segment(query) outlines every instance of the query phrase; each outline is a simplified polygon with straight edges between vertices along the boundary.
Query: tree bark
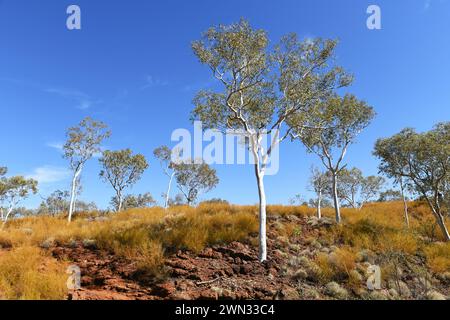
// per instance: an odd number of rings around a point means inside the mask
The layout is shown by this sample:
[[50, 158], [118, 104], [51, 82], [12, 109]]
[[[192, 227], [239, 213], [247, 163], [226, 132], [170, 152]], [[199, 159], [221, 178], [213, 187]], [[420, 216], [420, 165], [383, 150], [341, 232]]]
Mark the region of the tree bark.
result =
[[333, 172], [332, 173], [333, 194], [333, 197], [335, 210], [336, 222], [338, 223], [342, 222], [341, 221], [340, 204], [339, 203], [337, 187], [337, 173]]
[[72, 215], [74, 211], [75, 203], [76, 190], [77, 184], [77, 180], [82, 170], [82, 166], [80, 166], [75, 172], [75, 173], [72, 180], [71, 197], [70, 205], [69, 207], [68, 222], [70, 223], [72, 220]]
[[442, 214], [441, 213], [436, 211], [434, 207], [432, 210], [436, 218], [438, 224], [445, 239], [445, 241], [450, 241], [450, 235], [447, 228], [445, 224], [445, 220]]
[[408, 206], [404, 192], [404, 189], [403, 182], [401, 179], [400, 184], [401, 192], [403, 203], [404, 211], [405, 223], [408, 229], [410, 227], [409, 218], [408, 210]]
[[260, 172], [259, 165], [257, 162], [255, 165], [255, 172], [257, 180], [258, 191], [259, 199], [259, 262], [263, 262], [267, 260], [267, 255], [266, 222], [267, 217], [266, 214], [266, 197], [264, 185], [264, 174]]
[[322, 218], [321, 209], [322, 192], [323, 191], [319, 191], [317, 202], [317, 218], [320, 219]]
[[122, 210], [123, 202], [123, 198], [121, 192], [119, 192], [117, 193], [118, 201], [118, 205], [117, 212], [120, 212]]
[[175, 173], [174, 171], [170, 176], [170, 177], [167, 190], [165, 200], [165, 206], [164, 206], [166, 210], [168, 208], [170, 195], [171, 186]]

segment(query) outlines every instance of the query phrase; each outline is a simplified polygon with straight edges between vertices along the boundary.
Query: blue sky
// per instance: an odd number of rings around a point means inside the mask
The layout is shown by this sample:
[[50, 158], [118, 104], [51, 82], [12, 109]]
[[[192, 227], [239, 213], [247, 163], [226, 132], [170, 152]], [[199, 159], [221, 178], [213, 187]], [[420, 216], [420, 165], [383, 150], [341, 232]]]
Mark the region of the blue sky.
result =
[[[340, 0], [217, 1], [71, 0], [26, 1], [22, 0], [0, 0], [0, 110], [1, 114], [0, 137], [0, 164], [8, 166], [10, 173], [38, 177], [40, 181], [40, 195], [45, 196], [57, 188], [68, 189], [67, 163], [58, 148], [64, 141], [66, 128], [89, 116], [107, 123], [114, 134], [104, 145], [110, 149], [130, 148], [147, 156], [151, 167], [130, 193], [150, 192], [159, 200], [167, 182], [151, 152], [158, 145], [169, 144], [172, 131], [178, 128], [192, 128], [189, 118], [193, 97], [198, 90], [214, 86], [209, 70], [198, 63], [189, 44], [211, 25], [232, 23], [245, 16], [254, 27], [266, 29], [273, 44], [284, 34], [295, 31], [302, 37], [338, 38], [340, 42], [337, 53], [338, 62], [356, 75], [356, 81], [349, 91], [373, 106], [378, 114], [373, 123], [350, 149], [347, 160], [349, 164], [360, 168], [367, 174], [377, 174], [377, 160], [370, 155], [377, 137], [388, 136], [408, 126], [423, 130], [430, 129], [435, 123], [450, 119], [450, 0]], [[269, 203], [285, 203], [299, 192], [307, 197], [306, 186], [311, 164], [319, 162], [315, 156], [307, 154], [299, 143], [286, 142], [281, 148], [279, 174], [265, 178]], [[221, 197], [236, 203], [257, 203], [257, 194], [253, 170], [248, 166], [228, 166], [216, 166], [221, 182], [215, 190], [202, 198]], [[95, 201], [102, 207], [106, 207], [113, 193], [110, 187], [98, 179], [99, 166], [96, 158], [88, 163], [83, 176], [83, 200]], [[82, 31], [69, 31], [66, 27], [66, 8], [71, 4], [80, 5], [82, 12]], [[371, 4], [380, 5], [382, 12], [382, 30], [367, 30], [366, 25], [366, 9]], [[26, 201], [27, 206], [37, 206], [41, 197], [36, 196]]]

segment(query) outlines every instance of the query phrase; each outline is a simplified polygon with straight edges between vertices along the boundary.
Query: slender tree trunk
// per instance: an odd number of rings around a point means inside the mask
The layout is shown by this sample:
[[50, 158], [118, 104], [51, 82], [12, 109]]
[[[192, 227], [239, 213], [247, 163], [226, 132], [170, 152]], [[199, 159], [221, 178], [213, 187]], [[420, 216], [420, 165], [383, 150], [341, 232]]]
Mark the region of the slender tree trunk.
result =
[[255, 165], [255, 171], [257, 182], [259, 198], [259, 262], [263, 262], [267, 260], [267, 236], [266, 231], [267, 225], [266, 227], [267, 222], [266, 207], [266, 197], [264, 185], [264, 174], [260, 172], [259, 165], [257, 162]]
[[434, 208], [432, 208], [432, 210], [436, 218], [437, 222], [437, 223], [439, 226], [443, 235], [444, 235], [445, 241], [450, 241], [450, 235], [446, 226], [444, 216]]
[[118, 203], [117, 212], [121, 212], [123, 204], [123, 198], [121, 192], [119, 192], [117, 193]]
[[337, 173], [333, 172], [332, 173], [333, 194], [333, 197], [335, 210], [336, 222], [338, 223], [342, 222], [341, 221], [340, 205], [339, 202], [337, 188]]
[[317, 218], [320, 219], [322, 218], [321, 209], [322, 193], [322, 191], [319, 191], [317, 202]]
[[14, 208], [14, 205], [11, 205], [6, 214], [4, 217], [3, 224], [3, 226], [6, 225], [7, 222], [9, 217], [12, 212]]
[[82, 167], [80, 166], [76, 171], [74, 175], [72, 180], [71, 197], [69, 209], [68, 222], [70, 223], [72, 220], [72, 215], [74, 211], [75, 205], [75, 201], [77, 184], [77, 180], [82, 171]]
[[408, 229], [410, 227], [409, 218], [408, 210], [408, 206], [404, 192], [404, 189], [403, 182], [401, 179], [400, 184], [401, 192], [403, 203], [404, 210], [404, 214], [405, 222]]
[[0, 208], [0, 215], [1, 221], [4, 221], [4, 215], [3, 208]]
[[167, 190], [165, 199], [165, 203], [164, 208], [166, 209], [168, 208], [170, 195], [171, 186], [175, 173], [174, 171], [170, 176], [170, 177]]

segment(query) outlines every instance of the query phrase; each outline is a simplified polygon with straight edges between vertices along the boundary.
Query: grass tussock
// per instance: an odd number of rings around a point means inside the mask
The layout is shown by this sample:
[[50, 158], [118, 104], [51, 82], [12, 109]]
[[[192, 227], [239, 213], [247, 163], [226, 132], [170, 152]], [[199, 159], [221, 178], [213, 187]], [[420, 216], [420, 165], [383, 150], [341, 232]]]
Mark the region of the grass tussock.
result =
[[0, 299], [38, 300], [54, 300], [63, 299], [67, 293], [67, 288], [66, 283], [67, 279], [66, 270], [66, 265], [55, 260], [38, 248], [25, 246], [13, 249], [0, 255]]

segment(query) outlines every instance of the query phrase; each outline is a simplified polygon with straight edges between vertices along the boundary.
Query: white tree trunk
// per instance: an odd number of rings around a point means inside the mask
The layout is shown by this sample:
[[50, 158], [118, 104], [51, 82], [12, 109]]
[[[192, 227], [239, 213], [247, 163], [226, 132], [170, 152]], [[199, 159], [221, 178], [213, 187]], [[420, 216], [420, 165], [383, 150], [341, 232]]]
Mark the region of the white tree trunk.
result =
[[165, 203], [164, 208], [167, 209], [169, 204], [169, 200], [170, 196], [171, 186], [175, 173], [174, 171], [170, 176], [170, 177], [167, 190], [165, 199]]
[[82, 169], [81, 165], [80, 167], [75, 173], [72, 180], [71, 197], [69, 209], [68, 220], [69, 224], [71, 221], [75, 206], [75, 201], [77, 184], [77, 180], [81, 173]]
[[3, 221], [3, 225], [5, 225], [7, 223], [8, 219], [14, 208], [14, 205], [11, 205], [6, 214], [4, 217]]
[[266, 207], [266, 197], [264, 185], [264, 174], [260, 172], [258, 164], [255, 164], [255, 171], [257, 180], [259, 199], [259, 262], [263, 262], [267, 260], [267, 238], [266, 227], [267, 222]]
[[336, 222], [340, 224], [341, 220], [340, 205], [338, 196], [337, 187], [337, 174], [332, 172], [333, 195], [334, 205], [335, 208]]
[[117, 195], [118, 201], [118, 205], [117, 212], [121, 212], [123, 204], [123, 198], [121, 192], [118, 192]]
[[441, 231], [443, 234], [446, 241], [450, 241], [450, 235], [446, 226], [445, 221], [445, 220], [442, 214], [438, 212], [433, 208], [433, 212], [436, 218], [438, 226], [440, 227]]
[[322, 218], [321, 209], [322, 193], [322, 191], [319, 191], [317, 202], [317, 218], [320, 219]]
[[402, 196], [404, 211], [405, 223], [408, 229], [410, 227], [409, 218], [408, 210], [408, 206], [404, 192], [404, 188], [403, 183], [404, 182], [400, 181], [401, 194]]

